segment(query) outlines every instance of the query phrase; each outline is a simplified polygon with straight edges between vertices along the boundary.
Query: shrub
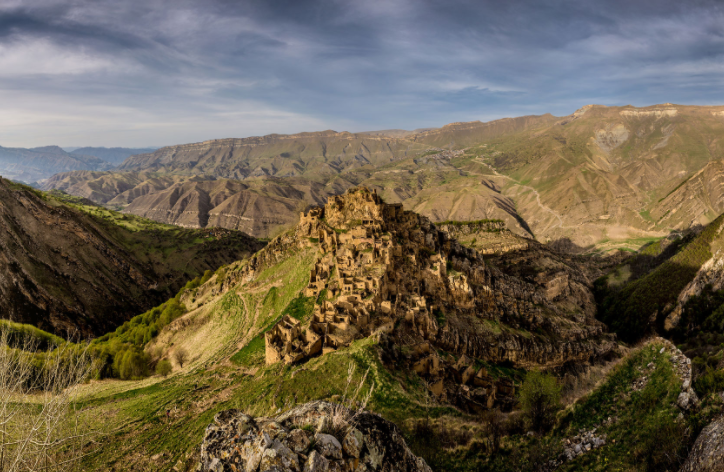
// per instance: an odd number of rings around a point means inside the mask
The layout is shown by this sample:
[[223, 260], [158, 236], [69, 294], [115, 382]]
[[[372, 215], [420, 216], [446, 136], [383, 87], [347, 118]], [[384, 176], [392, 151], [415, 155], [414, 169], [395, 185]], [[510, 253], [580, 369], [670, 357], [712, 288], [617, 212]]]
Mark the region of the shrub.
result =
[[172, 370], [172, 368], [171, 364], [168, 360], [163, 360], [159, 361], [156, 367], [156, 374], [166, 377]]
[[183, 367], [186, 362], [188, 359], [188, 352], [183, 348], [177, 348], [174, 353], [174, 357], [179, 366], [179, 367]]
[[560, 408], [561, 387], [556, 378], [551, 375], [536, 371], [531, 371], [527, 375], [524, 381], [519, 394], [520, 401], [524, 412], [530, 423], [531, 429], [537, 432], [542, 433], [548, 430], [553, 425], [556, 413]]

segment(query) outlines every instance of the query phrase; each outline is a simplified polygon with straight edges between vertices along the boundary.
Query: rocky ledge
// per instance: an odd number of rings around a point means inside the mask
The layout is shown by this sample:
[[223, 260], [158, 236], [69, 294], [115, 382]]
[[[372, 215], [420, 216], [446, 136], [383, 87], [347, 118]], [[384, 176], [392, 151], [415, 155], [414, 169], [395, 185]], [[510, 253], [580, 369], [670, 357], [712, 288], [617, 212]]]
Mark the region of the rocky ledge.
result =
[[372, 413], [360, 412], [350, 421], [354, 413], [334, 404], [318, 401], [299, 406], [274, 418], [254, 418], [237, 410], [229, 410], [218, 413], [207, 428], [201, 448], [201, 460], [197, 470], [202, 472], [253, 471], [296, 472], [350, 471], [403, 472], [432, 472], [423, 459], [416, 457], [408, 448], [399, 429], [395, 425]]

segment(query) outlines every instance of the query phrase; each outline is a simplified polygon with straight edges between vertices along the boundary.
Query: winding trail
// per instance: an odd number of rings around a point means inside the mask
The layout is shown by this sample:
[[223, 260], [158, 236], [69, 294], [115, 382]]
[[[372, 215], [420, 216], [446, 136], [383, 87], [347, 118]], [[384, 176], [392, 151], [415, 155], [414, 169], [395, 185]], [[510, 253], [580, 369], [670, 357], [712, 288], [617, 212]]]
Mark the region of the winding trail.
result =
[[[510, 180], [512, 182], [517, 186], [524, 188], [534, 193], [536, 197], [536, 201], [539, 207], [544, 211], [552, 215], [558, 219], [558, 224], [548, 228], [551, 230], [557, 227], [564, 228], [562, 218], [560, 214], [548, 207], [542, 204], [539, 192], [534, 188], [530, 186], [522, 184], [516, 180], [506, 175], [500, 174], [494, 167], [478, 158], [477, 157], [476, 161], [488, 167], [494, 174], [497, 177]], [[483, 174], [474, 174], [477, 175], [485, 175]]]

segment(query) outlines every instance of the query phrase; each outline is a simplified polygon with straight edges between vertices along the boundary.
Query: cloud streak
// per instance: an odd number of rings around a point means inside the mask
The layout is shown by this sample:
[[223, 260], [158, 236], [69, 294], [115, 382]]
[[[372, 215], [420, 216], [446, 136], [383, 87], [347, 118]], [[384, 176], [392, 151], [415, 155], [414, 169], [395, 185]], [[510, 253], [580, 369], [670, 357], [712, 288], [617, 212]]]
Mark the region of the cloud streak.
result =
[[567, 114], [587, 103], [646, 105], [665, 102], [700, 104], [719, 103], [724, 84], [724, 11], [719, 2], [629, 1], [541, 1], [325, 0], [312, 1], [132, 0], [127, 1], [41, 0], [26, 2], [6, 0], [0, 8], [0, 146], [73, 145], [148, 146], [271, 133], [322, 129], [355, 130], [438, 126], [448, 122], [542, 113]]

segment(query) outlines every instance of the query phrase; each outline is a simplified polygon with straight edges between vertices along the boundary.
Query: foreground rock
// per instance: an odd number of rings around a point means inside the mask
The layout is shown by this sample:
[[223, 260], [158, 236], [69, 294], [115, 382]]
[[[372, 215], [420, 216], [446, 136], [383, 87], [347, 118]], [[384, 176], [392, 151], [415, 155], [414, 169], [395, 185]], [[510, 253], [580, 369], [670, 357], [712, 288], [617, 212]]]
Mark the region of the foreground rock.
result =
[[724, 470], [724, 416], [705, 427], [697, 439], [685, 464], [680, 472], [712, 472]]
[[322, 472], [327, 471], [432, 472], [424, 460], [415, 456], [408, 448], [398, 428], [393, 424], [374, 414], [366, 412], [359, 414], [349, 426], [329, 430], [335, 405], [325, 402], [318, 401], [302, 405], [274, 418], [254, 418], [235, 410], [220, 412], [214, 419], [214, 423], [208, 426], [201, 448], [201, 461], [197, 470], [204, 472], [244, 471], [249, 472], [277, 471]]

